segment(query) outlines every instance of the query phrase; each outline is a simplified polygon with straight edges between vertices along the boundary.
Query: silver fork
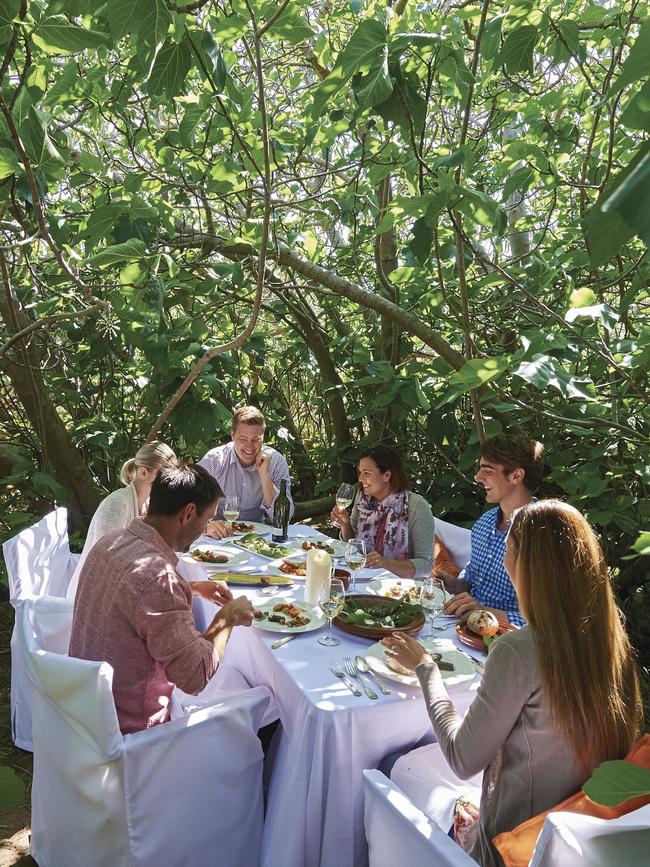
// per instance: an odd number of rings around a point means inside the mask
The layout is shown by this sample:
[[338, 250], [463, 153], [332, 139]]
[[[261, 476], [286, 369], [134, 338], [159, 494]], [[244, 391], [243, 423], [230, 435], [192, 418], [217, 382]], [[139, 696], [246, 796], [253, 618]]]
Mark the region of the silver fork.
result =
[[342, 680], [350, 691], [356, 696], [361, 696], [362, 694], [358, 689], [354, 683], [346, 675], [336, 663], [332, 662], [330, 665], [330, 669], [334, 675]]
[[378, 696], [374, 691], [366, 682], [359, 671], [356, 668], [351, 658], [349, 657], [344, 657], [343, 661], [345, 669], [350, 676], [355, 679], [359, 679], [368, 698], [377, 700]]

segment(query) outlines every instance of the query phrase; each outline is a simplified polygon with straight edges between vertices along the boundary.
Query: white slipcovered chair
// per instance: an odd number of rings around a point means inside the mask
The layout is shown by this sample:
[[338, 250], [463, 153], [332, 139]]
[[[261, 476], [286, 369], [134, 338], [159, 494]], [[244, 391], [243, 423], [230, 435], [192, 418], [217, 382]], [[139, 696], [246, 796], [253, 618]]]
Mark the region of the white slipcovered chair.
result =
[[445, 546], [450, 554], [452, 559], [462, 571], [469, 562], [471, 553], [471, 531], [435, 517], [435, 534]]
[[553, 812], [547, 816], [538, 839], [530, 867], [585, 867], [611, 867], [616, 864], [625, 867], [646, 867], [650, 862], [650, 804], [616, 819], [607, 820], [570, 812]]
[[369, 852], [369, 867], [395, 867], [398, 863], [414, 867], [476, 867], [476, 863], [431, 819], [413, 805], [406, 795], [382, 773], [376, 770], [364, 770], [364, 823]]
[[[36, 524], [22, 531], [2, 544], [9, 582], [10, 601], [15, 610], [16, 623], [20, 618], [20, 611], [23, 600], [29, 597], [45, 595], [64, 597], [79, 555], [71, 555], [68, 542], [67, 509], [60, 507], [44, 517]], [[25, 673], [25, 665], [19, 650], [16, 626], [11, 637], [11, 703], [12, 737], [16, 746], [26, 750], [32, 750], [30, 690]]]
[[50, 618], [71, 616], [72, 601], [43, 597], [24, 601], [19, 636], [23, 646], [32, 692], [34, 756], [31, 853], [41, 867], [203, 867], [255, 867], [259, 863], [263, 816], [262, 789], [262, 748], [256, 734], [268, 697], [264, 689], [252, 689], [162, 725], [130, 735], [121, 735], [111, 689], [113, 670], [107, 663], [78, 660], [46, 647], [40, 625]]

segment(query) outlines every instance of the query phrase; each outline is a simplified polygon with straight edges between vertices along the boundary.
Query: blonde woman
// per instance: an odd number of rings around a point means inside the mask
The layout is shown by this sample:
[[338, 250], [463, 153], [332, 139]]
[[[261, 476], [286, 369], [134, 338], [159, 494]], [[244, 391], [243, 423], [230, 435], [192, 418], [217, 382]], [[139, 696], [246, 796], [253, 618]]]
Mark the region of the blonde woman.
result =
[[[514, 586], [528, 626], [500, 637], [488, 656], [483, 681], [464, 720], [456, 711], [445, 689], [438, 668], [415, 640], [399, 633], [383, 641], [401, 664], [414, 669], [422, 687], [438, 743], [418, 750], [397, 761], [392, 774], [402, 787], [407, 765], [417, 766], [419, 775], [439, 749], [455, 775], [464, 781], [483, 771], [478, 834], [468, 853], [484, 867], [503, 864], [491, 841], [493, 837], [546, 810], [577, 791], [600, 761], [624, 757], [638, 736], [641, 717], [641, 703], [634, 656], [617, 609], [603, 553], [591, 527], [577, 509], [557, 500], [543, 500], [530, 503], [515, 513], [507, 539], [504, 564]], [[437, 783], [431, 774], [431, 788]]]
[[135, 519], [143, 516], [154, 479], [161, 468], [178, 464], [176, 457], [170, 446], [158, 441], [151, 441], [142, 446], [133, 458], [125, 462], [120, 473], [120, 481], [126, 486], [111, 493], [101, 502], [92, 518], [83, 550], [67, 591], [67, 597], [74, 599], [80, 572], [86, 557], [95, 543], [109, 532], [125, 528]]

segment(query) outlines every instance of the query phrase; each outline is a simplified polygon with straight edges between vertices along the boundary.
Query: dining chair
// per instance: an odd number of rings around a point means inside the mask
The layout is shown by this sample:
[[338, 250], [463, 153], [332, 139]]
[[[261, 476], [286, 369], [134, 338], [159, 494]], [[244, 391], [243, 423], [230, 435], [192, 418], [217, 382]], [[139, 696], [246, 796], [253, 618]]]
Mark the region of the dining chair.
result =
[[256, 733], [267, 701], [265, 690], [250, 689], [170, 722], [133, 734], [121, 735], [112, 693], [113, 668], [107, 663], [80, 660], [46, 648], [39, 628], [45, 613], [71, 611], [72, 601], [41, 597], [24, 600], [19, 636], [24, 652], [32, 694], [34, 758], [32, 797], [31, 855], [43, 867], [154, 867], [255, 867], [259, 864], [263, 816], [262, 789], [262, 749]]
[[369, 867], [392, 867], [396, 864], [407, 864], [411, 867], [476, 867], [476, 862], [471, 858], [429, 817], [413, 805], [409, 799], [394, 783], [378, 770], [364, 770], [364, 827], [369, 850]]
[[[68, 543], [67, 510], [61, 507], [43, 517], [40, 521], [18, 533], [3, 544], [3, 552], [9, 580], [10, 601], [15, 610], [15, 622], [19, 622], [22, 603], [28, 597], [45, 595], [64, 597], [77, 561], [77, 555], [71, 554]], [[11, 658], [11, 710], [12, 738], [15, 745], [25, 750], [32, 751], [30, 689], [26, 678], [24, 661], [20, 655], [15, 625], [10, 642]]]
[[436, 517], [435, 518], [435, 534], [446, 547], [452, 559], [462, 571], [469, 562], [471, 553], [471, 531]]

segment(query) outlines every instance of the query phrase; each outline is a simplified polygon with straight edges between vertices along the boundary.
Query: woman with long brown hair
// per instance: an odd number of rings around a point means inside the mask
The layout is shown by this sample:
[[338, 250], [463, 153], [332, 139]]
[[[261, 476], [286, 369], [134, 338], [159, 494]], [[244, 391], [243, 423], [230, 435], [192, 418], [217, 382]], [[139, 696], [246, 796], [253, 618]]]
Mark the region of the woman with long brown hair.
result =
[[[465, 780], [483, 770], [478, 836], [469, 853], [484, 867], [503, 864], [491, 841], [494, 836], [551, 807], [577, 791], [600, 761], [623, 757], [638, 736], [642, 709], [634, 657], [617, 608], [603, 553], [591, 526], [575, 508], [556, 499], [530, 502], [514, 515], [503, 562], [516, 590], [528, 626], [500, 637], [489, 654], [481, 687], [465, 718], [460, 718], [446, 692], [437, 666], [415, 640], [399, 633], [383, 641], [401, 664], [414, 669], [422, 686], [436, 737], [446, 760], [457, 777]], [[417, 752], [420, 771], [426, 759], [426, 747]]]

